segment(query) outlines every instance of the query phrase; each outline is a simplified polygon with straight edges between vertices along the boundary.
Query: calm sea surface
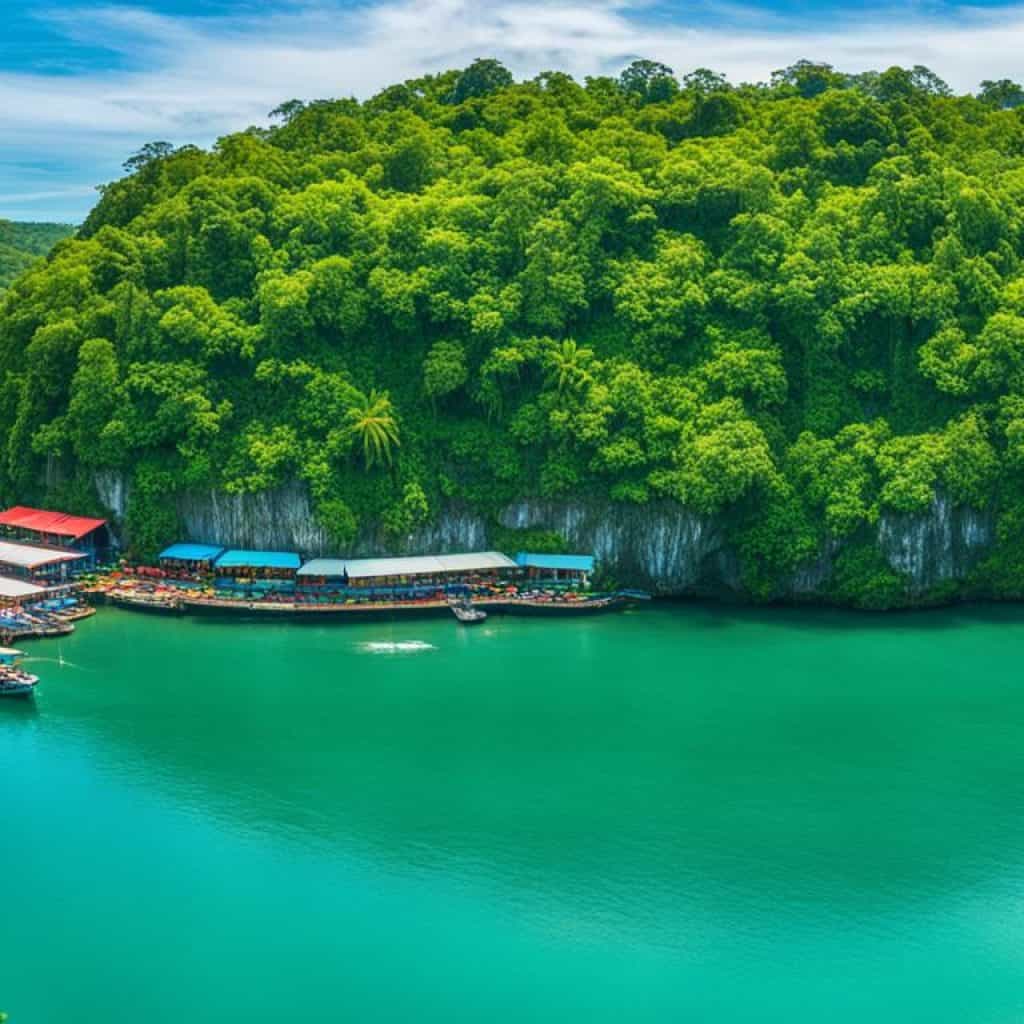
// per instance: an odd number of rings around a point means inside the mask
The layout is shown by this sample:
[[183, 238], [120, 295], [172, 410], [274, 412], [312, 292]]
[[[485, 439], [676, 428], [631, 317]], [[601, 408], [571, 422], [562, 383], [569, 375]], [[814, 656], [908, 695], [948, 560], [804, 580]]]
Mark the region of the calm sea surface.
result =
[[494, 618], [474, 630], [446, 621], [327, 627], [172, 621], [106, 610], [64, 642], [30, 646], [44, 684], [34, 707], [0, 703], [0, 1006], [15, 1024], [205, 1022], [709, 1022], [1018, 1024], [1024, 1014], [1024, 611], [988, 608], [884, 617], [683, 605], [573, 622]]

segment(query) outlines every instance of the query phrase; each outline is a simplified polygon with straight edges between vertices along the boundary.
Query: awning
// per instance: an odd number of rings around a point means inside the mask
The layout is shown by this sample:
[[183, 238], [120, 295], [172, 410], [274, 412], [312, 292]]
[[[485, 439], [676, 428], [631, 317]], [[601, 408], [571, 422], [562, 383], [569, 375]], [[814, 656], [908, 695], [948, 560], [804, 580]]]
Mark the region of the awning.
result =
[[180, 543], [171, 546], [160, 553], [159, 560], [194, 561], [214, 561], [225, 549], [221, 546], [217, 546], [200, 544]]
[[77, 540], [106, 525], [106, 520], [75, 516], [57, 512], [52, 512], [21, 506], [17, 506], [0, 514], [0, 525], [23, 529]]
[[516, 556], [516, 562], [520, 567], [564, 571], [572, 571], [588, 573], [593, 572], [595, 559], [593, 555], [552, 554], [520, 552]]
[[80, 560], [88, 557], [85, 553], [61, 549], [44, 548], [7, 541], [0, 541], [0, 563], [27, 569], [33, 569], [47, 565]]
[[297, 553], [283, 552], [236, 550], [227, 550], [216, 561], [216, 567], [220, 569], [243, 568], [257, 568], [298, 570], [301, 564], [301, 558]]

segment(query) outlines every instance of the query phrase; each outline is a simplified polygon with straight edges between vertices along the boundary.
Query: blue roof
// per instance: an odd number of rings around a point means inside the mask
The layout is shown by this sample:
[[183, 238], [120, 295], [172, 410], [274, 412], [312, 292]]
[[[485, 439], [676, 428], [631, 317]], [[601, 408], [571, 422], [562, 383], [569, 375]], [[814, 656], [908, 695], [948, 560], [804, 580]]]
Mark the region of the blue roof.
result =
[[160, 560], [171, 559], [185, 561], [212, 561], [225, 549], [221, 546], [217, 546], [201, 544], [179, 543], [167, 548], [159, 555]]
[[217, 560], [216, 564], [217, 568], [259, 568], [292, 569], [298, 570], [301, 564], [300, 556], [296, 553], [285, 552], [236, 550], [227, 550]]
[[594, 571], [594, 555], [548, 554], [521, 552], [516, 555], [516, 563], [521, 567], [528, 567], [552, 570], [568, 570], [588, 573]]

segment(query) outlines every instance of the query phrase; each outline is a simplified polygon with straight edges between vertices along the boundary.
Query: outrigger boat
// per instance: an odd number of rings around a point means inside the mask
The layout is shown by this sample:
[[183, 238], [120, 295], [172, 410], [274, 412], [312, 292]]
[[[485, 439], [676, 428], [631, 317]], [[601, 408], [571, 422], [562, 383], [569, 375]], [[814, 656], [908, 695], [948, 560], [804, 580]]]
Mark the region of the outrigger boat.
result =
[[0, 647], [0, 697], [8, 696], [25, 697], [31, 696], [39, 682], [38, 677], [25, 672], [21, 669], [19, 659], [23, 656], [23, 652], [12, 648]]

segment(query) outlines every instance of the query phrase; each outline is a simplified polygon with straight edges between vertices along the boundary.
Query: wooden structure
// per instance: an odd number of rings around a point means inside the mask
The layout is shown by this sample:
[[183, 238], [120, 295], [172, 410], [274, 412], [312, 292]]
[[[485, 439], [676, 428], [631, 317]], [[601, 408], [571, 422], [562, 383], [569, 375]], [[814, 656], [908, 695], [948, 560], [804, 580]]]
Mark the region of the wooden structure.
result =
[[5, 577], [0, 577], [0, 608], [18, 607], [45, 599], [48, 593], [47, 589], [20, 579]]
[[241, 592], [246, 594], [291, 593], [295, 590], [296, 575], [301, 565], [301, 557], [294, 552], [255, 551], [234, 549], [225, 551], [214, 560], [215, 585], [218, 589]]
[[110, 543], [106, 520], [37, 509], [24, 506], [17, 506], [0, 513], [0, 534], [7, 538], [45, 546], [66, 549], [82, 555], [85, 560], [79, 567], [91, 568], [107, 553]]
[[487, 551], [446, 555], [356, 559], [316, 559], [303, 565], [297, 575], [300, 594], [310, 598], [343, 597], [423, 598], [441, 593], [463, 593], [474, 587], [496, 586], [500, 581], [513, 579], [517, 573], [516, 563], [500, 552]]
[[593, 555], [565, 554], [552, 554], [520, 552], [516, 556], [516, 561], [528, 581], [587, 587], [594, 569], [595, 560]]
[[86, 553], [67, 549], [47, 548], [4, 540], [0, 540], [0, 575], [42, 586], [60, 585], [68, 581], [73, 572], [84, 567], [90, 557]]
[[196, 577], [211, 574], [218, 557], [225, 552], [223, 546], [187, 543], [178, 543], [164, 550], [159, 556], [160, 568], [172, 576], [184, 575]]

